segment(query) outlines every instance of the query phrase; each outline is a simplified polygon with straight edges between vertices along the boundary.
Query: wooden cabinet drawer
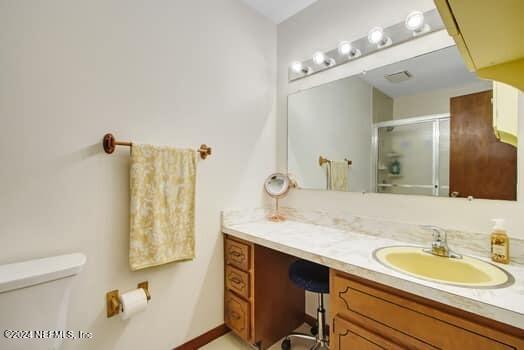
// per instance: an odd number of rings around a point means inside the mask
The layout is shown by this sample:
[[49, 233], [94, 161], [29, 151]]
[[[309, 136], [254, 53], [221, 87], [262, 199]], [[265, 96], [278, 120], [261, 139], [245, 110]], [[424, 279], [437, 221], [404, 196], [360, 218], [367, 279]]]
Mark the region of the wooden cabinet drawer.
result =
[[247, 341], [251, 340], [250, 339], [250, 304], [230, 292], [226, 292], [225, 299], [225, 322], [227, 326], [238, 334], [242, 338]]
[[235, 292], [248, 300], [251, 294], [250, 291], [250, 276], [248, 272], [245, 272], [231, 266], [226, 266], [225, 277], [226, 284], [226, 288], [230, 290]]
[[225, 259], [227, 264], [234, 266], [242, 270], [247, 271], [250, 269], [250, 246], [246, 244], [227, 238], [225, 241]]
[[[336, 333], [345, 333], [344, 329], [348, 327], [343, 325], [346, 322], [353, 325], [353, 329], [360, 328], [364, 330], [361, 334], [369, 333], [372, 334], [364, 338], [371, 339], [372, 335], [378, 336], [388, 342], [392, 343], [396, 346], [406, 350], [437, 350], [437, 348], [401, 332], [352, 311], [345, 311], [344, 319], [340, 314], [336, 314], [332, 324], [333, 326], [333, 331], [332, 338], [343, 339]], [[338, 325], [342, 322], [342, 326]], [[336, 347], [331, 349], [337, 349]]]
[[333, 296], [331, 300], [332, 307], [336, 312], [344, 317], [350, 317], [352, 312], [362, 315], [417, 339], [442, 349], [457, 350], [469, 349], [482, 350], [508, 350], [514, 348], [484, 335], [466, 330], [460, 326], [438, 318], [431, 311], [411, 301], [405, 300], [383, 291], [376, 290], [333, 272], [331, 283]]
[[334, 339], [332, 339], [332, 349], [337, 350], [403, 350], [406, 349], [377, 334], [369, 331], [358, 325], [347, 321], [339, 317], [335, 317], [333, 322], [334, 330]]

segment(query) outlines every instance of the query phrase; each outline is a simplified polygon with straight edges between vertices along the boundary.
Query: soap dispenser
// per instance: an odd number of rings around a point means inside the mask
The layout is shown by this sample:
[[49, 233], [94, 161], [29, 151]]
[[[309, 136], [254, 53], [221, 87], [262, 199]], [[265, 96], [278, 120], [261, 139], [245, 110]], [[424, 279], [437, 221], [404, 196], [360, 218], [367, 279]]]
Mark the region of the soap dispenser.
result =
[[493, 229], [491, 235], [491, 259], [495, 262], [500, 263], [509, 264], [510, 260], [509, 251], [509, 238], [504, 227], [505, 219], [493, 219], [494, 224]]

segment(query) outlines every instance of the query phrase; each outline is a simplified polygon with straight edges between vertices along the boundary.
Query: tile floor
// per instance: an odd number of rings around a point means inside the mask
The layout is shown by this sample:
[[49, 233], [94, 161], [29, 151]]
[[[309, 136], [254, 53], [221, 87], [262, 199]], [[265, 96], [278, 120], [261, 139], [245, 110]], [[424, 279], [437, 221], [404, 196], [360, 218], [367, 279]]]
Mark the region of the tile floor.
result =
[[[205, 346], [199, 349], [204, 350], [252, 350], [253, 348], [246, 344], [236, 336], [232, 333], [228, 333]], [[313, 343], [298, 339], [293, 341], [292, 350], [309, 350]], [[281, 350], [281, 340], [268, 349], [270, 350]], [[309, 332], [310, 326], [305, 325], [300, 327], [297, 331], [302, 332]]]

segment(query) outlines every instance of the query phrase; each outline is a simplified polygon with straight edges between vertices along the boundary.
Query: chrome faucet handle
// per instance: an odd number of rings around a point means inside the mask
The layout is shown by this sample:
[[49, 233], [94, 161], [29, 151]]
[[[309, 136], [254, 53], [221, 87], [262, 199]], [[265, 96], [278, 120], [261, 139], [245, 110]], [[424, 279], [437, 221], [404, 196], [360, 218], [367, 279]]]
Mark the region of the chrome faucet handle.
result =
[[447, 242], [447, 234], [445, 230], [439, 227], [430, 225], [425, 225], [421, 227], [423, 228], [432, 231], [433, 239], [433, 243], [437, 242], [446, 244]]
[[463, 257], [460, 254], [454, 253], [449, 247], [447, 243], [447, 231], [437, 226], [425, 225], [424, 224], [423, 228], [427, 230], [431, 230], [432, 232], [433, 240], [431, 245], [431, 249], [424, 249], [424, 251], [438, 256], [444, 257], [455, 258], [459, 259]]

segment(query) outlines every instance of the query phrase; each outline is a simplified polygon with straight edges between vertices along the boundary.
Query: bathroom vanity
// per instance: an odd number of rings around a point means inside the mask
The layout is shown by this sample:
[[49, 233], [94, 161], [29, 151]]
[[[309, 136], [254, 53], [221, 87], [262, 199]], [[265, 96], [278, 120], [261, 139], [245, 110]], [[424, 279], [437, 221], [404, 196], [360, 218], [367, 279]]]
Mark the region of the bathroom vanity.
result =
[[[223, 225], [225, 248], [225, 322], [232, 330], [247, 342], [265, 349], [290, 332], [304, 321], [304, 292], [294, 287], [288, 279], [287, 272], [289, 264], [297, 258], [313, 261], [330, 267], [329, 325], [330, 329], [330, 348], [335, 350], [356, 349], [471, 349], [479, 350], [524, 349], [524, 268], [518, 255], [517, 262], [504, 267], [514, 278], [511, 283], [496, 289], [465, 288], [432, 282], [403, 274], [382, 265], [373, 257], [373, 252], [379, 248], [406, 243], [417, 244], [427, 238], [430, 245], [431, 236], [410, 225], [387, 223], [352, 217], [327, 219], [318, 214], [315, 222], [308, 214], [289, 213], [290, 220], [282, 223], [268, 222], [260, 211], [244, 212], [224, 212]], [[466, 233], [458, 236], [451, 234], [450, 245], [458, 251], [483, 258], [479, 241], [471, 240]], [[318, 220], [331, 223], [326, 226]]]
[[[285, 169], [298, 189], [350, 192], [348, 210], [357, 210], [357, 206], [378, 207], [370, 215], [380, 216], [397, 204], [404, 211], [398, 220], [421, 220], [418, 205], [430, 212], [445, 208], [437, 222], [450, 210], [465, 210], [459, 199], [517, 201], [519, 92], [514, 86], [482, 79], [472, 72], [517, 59], [518, 55], [500, 62], [486, 59], [501, 56], [485, 23], [499, 16], [500, 38], [504, 37], [522, 21], [498, 11], [499, 4], [485, 5], [475, 12], [476, 1], [435, 1], [450, 35], [456, 39], [457, 47], [442, 29], [444, 25], [436, 11], [412, 11], [404, 21], [385, 28], [375, 27], [369, 30], [368, 36], [340, 42], [335, 49], [314, 52], [308, 60], [299, 45], [282, 49], [302, 60], [290, 61], [283, 93], [287, 98], [287, 107], [279, 117], [287, 122], [287, 158], [284, 154], [279, 169]], [[303, 259], [329, 267], [330, 281], [329, 309], [330, 349], [436, 349], [469, 350], [524, 349], [524, 240], [512, 238], [511, 264], [504, 266], [490, 262], [490, 237], [485, 233], [469, 233], [433, 228], [433, 235], [419, 226], [353, 216], [343, 213], [279, 211], [276, 204], [273, 223], [264, 210], [224, 211], [222, 231], [225, 235], [225, 319], [228, 326], [249, 343], [265, 349], [278, 339], [287, 335], [307, 317], [303, 313], [304, 292], [298, 291], [288, 280], [288, 267], [296, 259]], [[438, 207], [399, 196], [389, 196], [383, 204], [376, 194], [441, 197]], [[521, 2], [513, 1], [503, 6], [508, 13], [520, 13]], [[475, 212], [475, 218], [487, 215], [512, 215], [502, 209], [490, 211]], [[523, 79], [512, 75], [500, 80], [519, 86]], [[323, 288], [308, 290], [324, 294], [326, 287], [325, 272], [319, 282]], [[503, 72], [516, 72], [520, 66], [511, 63]], [[342, 196], [336, 195], [335, 209], [344, 206]], [[287, 337], [282, 348], [287, 350], [292, 336], [307, 338], [297, 334]], [[317, 280], [305, 273], [304, 281], [316, 284]], [[266, 192], [275, 198], [281, 192], [269, 190], [266, 181]], [[391, 46], [390, 54], [374, 54]], [[320, 303], [318, 320], [324, 317], [323, 307]], [[323, 337], [317, 337], [317, 345], [325, 345]], [[450, 207], [446, 207], [442, 198], [449, 198]], [[495, 77], [484, 70], [483, 77]]]

